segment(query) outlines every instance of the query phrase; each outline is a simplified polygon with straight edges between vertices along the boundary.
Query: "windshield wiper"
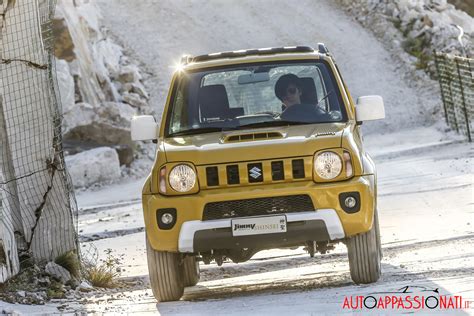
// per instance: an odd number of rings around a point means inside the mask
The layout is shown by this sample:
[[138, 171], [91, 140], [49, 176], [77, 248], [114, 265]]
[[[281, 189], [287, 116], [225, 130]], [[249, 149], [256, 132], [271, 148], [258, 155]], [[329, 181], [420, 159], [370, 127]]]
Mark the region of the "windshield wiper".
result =
[[170, 134], [169, 133], [169, 137], [181, 136], [188, 135], [192, 135], [204, 133], [220, 132], [223, 131], [224, 127], [203, 127], [201, 128], [195, 128], [181, 131]]
[[[332, 90], [330, 91], [324, 96], [320, 99], [318, 101], [316, 105], [316, 107], [320, 105], [319, 104], [329, 96], [334, 91]], [[326, 108], [327, 113], [329, 109], [326, 106]]]
[[253, 123], [237, 126], [236, 129], [240, 129], [252, 127], [262, 127], [281, 126], [295, 125], [306, 124], [310, 124], [307, 122], [290, 121], [284, 120], [275, 120], [273, 121], [268, 121]]

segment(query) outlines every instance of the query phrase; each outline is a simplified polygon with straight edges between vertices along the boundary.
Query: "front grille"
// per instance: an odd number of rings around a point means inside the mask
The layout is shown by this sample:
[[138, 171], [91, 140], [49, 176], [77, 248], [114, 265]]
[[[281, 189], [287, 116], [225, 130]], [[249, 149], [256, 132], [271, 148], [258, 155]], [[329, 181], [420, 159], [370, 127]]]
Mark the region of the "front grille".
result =
[[229, 218], [254, 216], [265, 215], [270, 215], [284, 213], [290, 213], [312, 211], [314, 208], [311, 198], [307, 195], [291, 195], [289, 196], [285, 196], [262, 198], [249, 199], [228, 201], [207, 203], [204, 208], [203, 220], [209, 220]]
[[299, 158], [294, 157], [257, 161], [251, 161], [233, 162], [211, 165], [197, 166], [197, 170], [201, 189], [212, 189], [239, 186], [266, 184], [270, 184], [280, 182], [308, 181], [312, 180], [312, 171], [313, 156], [307, 156]]

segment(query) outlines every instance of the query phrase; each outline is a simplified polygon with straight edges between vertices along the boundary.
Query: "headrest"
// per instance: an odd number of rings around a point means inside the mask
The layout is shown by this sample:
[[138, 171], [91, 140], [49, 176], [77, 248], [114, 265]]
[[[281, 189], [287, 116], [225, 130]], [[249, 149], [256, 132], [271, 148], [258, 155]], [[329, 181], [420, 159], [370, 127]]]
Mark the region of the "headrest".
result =
[[316, 88], [313, 78], [309, 77], [302, 77], [304, 78], [300, 78], [300, 82], [302, 90], [301, 101], [301, 103], [306, 103], [315, 105], [318, 101], [317, 91]]
[[217, 85], [210, 85], [201, 87], [199, 93], [198, 100], [199, 98], [199, 105], [201, 112], [201, 116], [205, 119], [225, 119], [229, 117], [229, 103], [227, 93], [224, 85], [219, 84]]

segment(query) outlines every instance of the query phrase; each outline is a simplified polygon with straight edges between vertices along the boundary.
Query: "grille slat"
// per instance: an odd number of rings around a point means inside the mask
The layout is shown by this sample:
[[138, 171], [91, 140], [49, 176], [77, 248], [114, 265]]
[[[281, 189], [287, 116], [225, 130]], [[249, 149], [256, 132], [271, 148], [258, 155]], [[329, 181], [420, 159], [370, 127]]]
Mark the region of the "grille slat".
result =
[[205, 169], [207, 170], [206, 171], [207, 185], [210, 186], [215, 186], [219, 185], [218, 167], [209, 167]]
[[226, 167], [227, 175], [227, 181], [229, 185], [238, 184], [240, 183], [239, 168], [239, 166], [237, 165], [230, 165]]
[[275, 161], [271, 163], [272, 179], [274, 181], [284, 180], [284, 166], [283, 161]]
[[304, 178], [305, 176], [304, 164], [304, 160], [302, 159], [294, 159], [296, 160], [292, 160], [292, 166], [293, 174], [293, 178], [298, 179]]
[[315, 209], [311, 199], [308, 195], [291, 195], [289, 196], [285, 196], [262, 198], [215, 202], [207, 203], [204, 208], [203, 216], [203, 220], [210, 220], [230, 218], [277, 214], [286, 213], [304, 212], [311, 211]]

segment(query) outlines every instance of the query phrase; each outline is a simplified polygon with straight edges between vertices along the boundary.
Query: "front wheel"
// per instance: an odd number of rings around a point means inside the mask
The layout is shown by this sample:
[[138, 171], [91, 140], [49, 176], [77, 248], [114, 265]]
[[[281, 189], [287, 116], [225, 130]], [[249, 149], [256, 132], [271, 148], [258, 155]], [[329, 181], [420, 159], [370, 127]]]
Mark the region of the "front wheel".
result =
[[147, 257], [150, 282], [153, 293], [155, 297], [159, 302], [174, 301], [179, 300], [182, 296], [184, 292], [183, 267], [180, 263], [180, 255], [176, 253], [157, 251], [152, 248], [147, 238], [146, 237], [147, 251]]
[[371, 229], [367, 232], [350, 238], [347, 243], [350, 271], [352, 280], [357, 284], [364, 284], [376, 282], [380, 278], [381, 272], [381, 263], [382, 253], [381, 249], [379, 227], [377, 211], [375, 211], [374, 218], [374, 222]]
[[184, 281], [184, 285], [187, 286], [193, 286], [197, 284], [200, 278], [200, 273], [199, 262], [200, 261], [196, 260], [196, 256], [187, 256], [183, 259]]

